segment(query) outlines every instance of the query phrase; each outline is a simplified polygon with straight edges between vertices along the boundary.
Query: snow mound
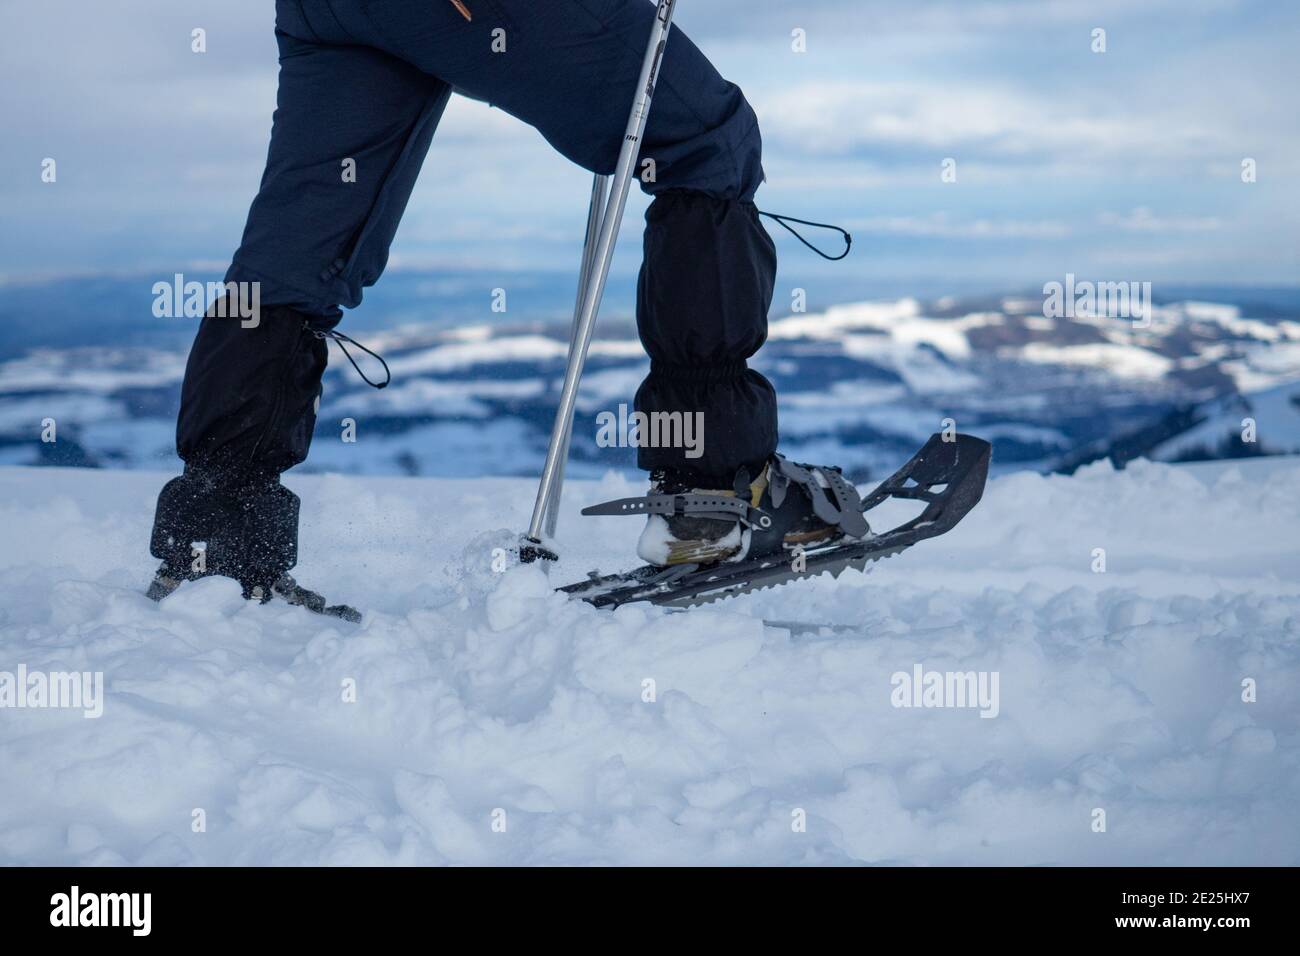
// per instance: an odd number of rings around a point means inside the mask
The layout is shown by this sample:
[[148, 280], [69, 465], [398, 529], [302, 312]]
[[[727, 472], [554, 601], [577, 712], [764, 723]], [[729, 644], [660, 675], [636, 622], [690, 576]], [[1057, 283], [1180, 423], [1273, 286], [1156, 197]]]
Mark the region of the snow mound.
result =
[[[615, 863], [1300, 864], [1300, 462], [1276, 458], [1238, 465], [1086, 467], [1070, 478], [1022, 473], [993, 480], [982, 504], [955, 532], [858, 574], [800, 584], [685, 613], [630, 606], [611, 614], [560, 598], [551, 587], [632, 561], [639, 521], [577, 517], [579, 504], [634, 491], [619, 477], [569, 486], [561, 528], [565, 560], [548, 578], [538, 566], [493, 570], [533, 501], [530, 482], [288, 477], [305, 504], [299, 580], [368, 611], [359, 627], [280, 605], [250, 606], [226, 579], [187, 584], [159, 606], [141, 596], [153, 566], [145, 547], [160, 474], [0, 468], [0, 673], [103, 672], [103, 716], [87, 719], [78, 709], [0, 708], [0, 863], [259, 864]], [[921, 672], [997, 675], [997, 714], [984, 707], [899, 707], [898, 677]], [[839, 627], [766, 626], [764, 618]]]

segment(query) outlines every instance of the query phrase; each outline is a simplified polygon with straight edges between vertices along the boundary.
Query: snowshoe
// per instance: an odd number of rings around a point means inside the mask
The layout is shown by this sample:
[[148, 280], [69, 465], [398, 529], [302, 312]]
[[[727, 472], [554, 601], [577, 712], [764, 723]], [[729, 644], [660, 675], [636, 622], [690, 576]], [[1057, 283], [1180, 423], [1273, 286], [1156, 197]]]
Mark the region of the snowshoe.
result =
[[[863, 499], [836, 469], [803, 467], [778, 458], [766, 470], [769, 486], [759, 499], [765, 509], [736, 494], [654, 493], [644, 498], [621, 499], [584, 509], [584, 514], [654, 514], [665, 518], [686, 516], [732, 522], [749, 541], [733, 555], [707, 563], [651, 564], [622, 574], [604, 575], [592, 571], [587, 580], [558, 589], [601, 608], [615, 608], [627, 603], [648, 602], [664, 606], [689, 607], [826, 573], [837, 576], [849, 567], [865, 570], [868, 563], [897, 554], [921, 540], [949, 532], [980, 501], [986, 481], [992, 446], [970, 435], [934, 435], [906, 464]], [[872, 534], [863, 515], [890, 498], [924, 502], [921, 513], [889, 530]], [[818, 531], [813, 517], [835, 532], [828, 537], [787, 545], [786, 534], [813, 535]], [[677, 526], [693, 533], [701, 529]]]
[[303, 587], [289, 574], [285, 572], [274, 582], [271, 589], [273, 595], [284, 600], [290, 605], [301, 606], [315, 613], [339, 618], [352, 623], [360, 623], [363, 617], [359, 611], [347, 605], [327, 605], [324, 597], [318, 593]]
[[689, 564], [704, 565], [725, 561], [732, 562], [823, 544], [841, 537], [860, 539], [870, 533], [857, 492], [837, 468], [801, 465], [775, 454], [752, 482], [746, 469], [738, 471], [731, 490], [698, 489], [661, 473], [654, 475], [650, 493], [643, 498], [621, 499], [585, 509], [582, 514], [647, 514], [647, 522], [638, 544], [638, 555], [651, 564], [666, 567]]
[[362, 614], [347, 605], [327, 605], [321, 595], [301, 587], [287, 571], [296, 565], [299, 498], [279, 482], [278, 475], [241, 475], [237, 480], [226, 472], [187, 465], [184, 474], [169, 481], [160, 492], [150, 546], [152, 554], [163, 561], [146, 595], [159, 602], [184, 582], [211, 575], [227, 576], [240, 582], [244, 598], [265, 603], [276, 597], [318, 613], [357, 623]]
[[[286, 571], [268, 586], [243, 584], [244, 598], [266, 604], [275, 597], [279, 597], [291, 605], [301, 606], [315, 613], [335, 617], [354, 623], [360, 623], [362, 616], [359, 611], [347, 605], [327, 605], [324, 596], [303, 587]], [[178, 571], [164, 561], [145, 595], [158, 603], [171, 594], [186, 580], [195, 580], [209, 574]]]

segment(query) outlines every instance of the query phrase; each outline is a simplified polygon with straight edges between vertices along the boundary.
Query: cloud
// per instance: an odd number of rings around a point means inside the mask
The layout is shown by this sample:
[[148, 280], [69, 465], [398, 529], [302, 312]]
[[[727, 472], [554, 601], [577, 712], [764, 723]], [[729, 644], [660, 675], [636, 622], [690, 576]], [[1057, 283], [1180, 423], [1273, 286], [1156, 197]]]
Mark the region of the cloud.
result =
[[913, 0], [820, 0], [785, 3], [756, 3], [751, 0], [712, 0], [698, 5], [682, 4], [676, 18], [692, 33], [720, 40], [729, 37], [788, 35], [788, 31], [797, 26], [809, 31], [811, 42], [818, 42], [815, 33], [825, 37], [914, 33], [970, 36], [971, 32], [1036, 31], [1071, 24], [1090, 26], [1177, 15], [1190, 18], [1233, 11], [1258, 0], [1145, 0], [1139, 5], [1130, 0]]
[[1104, 212], [1099, 215], [1098, 219], [1103, 225], [1112, 226], [1128, 232], [1170, 233], [1209, 232], [1219, 230], [1223, 224], [1218, 217], [1157, 217], [1149, 207], [1141, 206], [1126, 214]]
[[952, 239], [1053, 239], [1069, 237], [1071, 230], [1067, 225], [1058, 221], [1044, 220], [1040, 221], [996, 220], [980, 218], [954, 222], [946, 213], [939, 212], [926, 216], [888, 216], [846, 221], [846, 225], [852, 232], [859, 233]]
[[820, 157], [841, 157], [856, 153], [876, 153], [885, 156], [925, 152], [933, 156], [973, 157], [1029, 161], [1058, 160], [1066, 164], [1102, 160], [1133, 165], [1138, 157], [1150, 161], [1214, 155], [1216, 135], [1177, 119], [1115, 112], [1097, 113], [1064, 110], [1059, 100], [1044, 100], [1024, 91], [976, 85], [956, 89], [951, 85], [845, 80], [831, 83], [802, 84], [762, 100], [760, 115], [765, 137], [785, 148]]
[[[1013, 274], [1039, 239], [1039, 255], [1140, 254], [1178, 248], [1208, 263], [1228, 262], [1227, 247], [1256, 256], [1259, 274], [1294, 277], [1300, 198], [1289, 185], [1300, 172], [1289, 63], [1298, 7], [1254, 0], [872, 0], [691, 0], [677, 14], [698, 45], [745, 89], [762, 119], [769, 182], [759, 199], [766, 207], [815, 219], [851, 222], [858, 233], [899, 238], [887, 245], [911, 267], [930, 270], [945, 242], [961, 239], [989, 273]], [[43, 0], [7, 6], [0, 38], [0, 89], [6, 124], [0, 147], [0, 201], [7, 227], [0, 235], [0, 271], [13, 276], [159, 267], [227, 255], [236, 243], [264, 161], [277, 79], [272, 5], [191, 0]], [[555, 153], [537, 133], [497, 109], [456, 97], [444, 117], [392, 253], [394, 262], [447, 252], [488, 262], [574, 262], [589, 176]], [[1110, 52], [1100, 57], [1087, 51], [1088, 30], [1096, 24], [1110, 31]], [[1259, 183], [1241, 185], [1237, 166], [1244, 155], [1259, 159]], [[39, 162], [48, 155], [59, 161], [58, 186], [40, 183]], [[795, 25], [809, 30], [809, 53], [792, 54], [788, 36]], [[194, 25], [208, 29], [208, 54], [191, 54], [188, 38]], [[940, 184], [940, 159], [958, 161], [958, 185]], [[624, 234], [634, 241], [642, 198], [633, 196]], [[618, 261], [630, 268], [637, 258], [631, 247]]]

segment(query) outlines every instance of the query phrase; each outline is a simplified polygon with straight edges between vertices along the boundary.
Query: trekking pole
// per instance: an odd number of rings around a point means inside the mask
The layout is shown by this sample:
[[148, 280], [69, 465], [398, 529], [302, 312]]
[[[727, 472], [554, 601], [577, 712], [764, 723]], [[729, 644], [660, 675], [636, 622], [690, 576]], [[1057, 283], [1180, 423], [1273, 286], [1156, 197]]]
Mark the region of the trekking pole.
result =
[[[587, 282], [590, 276], [607, 192], [608, 176], [596, 173], [593, 179], [579, 280], [576, 293], [569, 343], [569, 355], [573, 353], [577, 339]], [[562, 489], [569, 452], [572, 430], [571, 425], [566, 430], [558, 461], [558, 471], [544, 506], [543, 534], [549, 539], [554, 536], [558, 517], [559, 498]]]
[[568, 454], [578, 388], [613, 255], [656, 82], [670, 28], [676, 0], [659, 0], [654, 23], [647, 46], [608, 198], [603, 204], [596, 246], [592, 252], [577, 319], [573, 328], [564, 381], [527, 538], [532, 547], [521, 547], [520, 559], [526, 562], [541, 558], [555, 560], [557, 555], [541, 543], [548, 526], [554, 528], [554, 516], [548, 522], [548, 513], [557, 510], [563, 476], [563, 456]]

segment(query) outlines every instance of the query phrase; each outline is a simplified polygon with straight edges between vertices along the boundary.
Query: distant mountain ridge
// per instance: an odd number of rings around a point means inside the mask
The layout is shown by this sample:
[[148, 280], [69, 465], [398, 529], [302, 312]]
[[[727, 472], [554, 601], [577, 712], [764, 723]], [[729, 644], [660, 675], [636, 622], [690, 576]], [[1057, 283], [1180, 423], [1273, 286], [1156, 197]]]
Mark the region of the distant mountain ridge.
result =
[[[1120, 463], [1142, 456], [1176, 460], [1300, 452], [1300, 308], [1202, 300], [1157, 303], [1141, 321], [1085, 313], [1053, 318], [1044, 314], [1042, 297], [1011, 295], [865, 301], [773, 318], [768, 343], [752, 364], [775, 382], [780, 397], [783, 450], [796, 459], [841, 462], [859, 481], [883, 473], [948, 421], [995, 443], [995, 469], [1070, 470], [1106, 456]], [[315, 447], [305, 470], [454, 476], [536, 474], [541, 463], [558, 393], [568, 333], [562, 321], [444, 324], [394, 321], [394, 327], [355, 335], [388, 359], [394, 384], [381, 392], [368, 389], [336, 353], [327, 373]], [[170, 468], [177, 397], [188, 338], [162, 344], [31, 348], [0, 364], [0, 463], [38, 463], [137, 468]], [[579, 401], [571, 473], [590, 477], [633, 466], [631, 449], [598, 447], [596, 416], [629, 401], [648, 366], [629, 319], [602, 319]], [[356, 421], [356, 443], [341, 441], [343, 419]], [[40, 441], [46, 420], [57, 424], [57, 442]]]

